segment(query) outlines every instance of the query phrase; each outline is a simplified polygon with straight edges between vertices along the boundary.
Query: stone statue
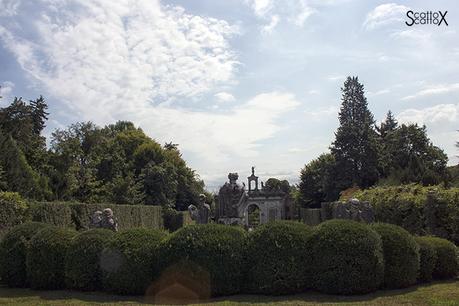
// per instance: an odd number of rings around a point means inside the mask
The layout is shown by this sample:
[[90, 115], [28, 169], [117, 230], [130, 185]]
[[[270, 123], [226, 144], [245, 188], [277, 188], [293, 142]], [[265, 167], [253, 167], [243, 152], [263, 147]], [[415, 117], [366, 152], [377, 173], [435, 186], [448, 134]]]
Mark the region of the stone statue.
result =
[[200, 194], [199, 197], [199, 203], [197, 207], [195, 205], [191, 204], [188, 208], [192, 221], [193, 220], [198, 224], [205, 224], [209, 223], [210, 213], [210, 207], [209, 205], [205, 203], [206, 199], [206, 195], [204, 194]]
[[218, 203], [217, 214], [218, 218], [235, 218], [239, 217], [238, 208], [239, 203], [240, 204], [241, 200], [244, 195], [244, 190], [246, 186], [237, 184], [238, 177], [238, 173], [229, 173], [228, 176], [229, 182], [227, 182], [220, 188], [218, 196]]
[[102, 211], [95, 211], [92, 216], [91, 219], [89, 226], [91, 228], [100, 228], [109, 229], [114, 231], [118, 231], [118, 223], [116, 219], [113, 214], [113, 211], [109, 208], [107, 208]]

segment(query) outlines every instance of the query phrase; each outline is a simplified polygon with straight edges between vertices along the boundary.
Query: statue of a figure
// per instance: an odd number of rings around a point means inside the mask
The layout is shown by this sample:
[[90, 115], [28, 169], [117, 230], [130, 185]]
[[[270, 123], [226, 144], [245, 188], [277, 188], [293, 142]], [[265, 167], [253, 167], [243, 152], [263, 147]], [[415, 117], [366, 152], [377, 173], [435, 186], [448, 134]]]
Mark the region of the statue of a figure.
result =
[[116, 219], [113, 214], [113, 211], [109, 208], [107, 208], [102, 211], [95, 211], [92, 216], [91, 219], [89, 226], [91, 228], [100, 228], [109, 229], [114, 231], [118, 231], [118, 223]]
[[217, 211], [218, 213], [218, 217], [231, 218], [239, 217], [238, 212], [238, 206], [244, 194], [245, 185], [241, 186], [242, 185], [237, 184], [238, 174], [236, 173], [229, 173], [228, 176], [229, 182], [227, 182], [220, 188], [218, 196], [218, 207]]
[[199, 197], [199, 201], [198, 206], [191, 204], [188, 208], [192, 221], [193, 220], [198, 224], [206, 224], [209, 222], [210, 214], [210, 207], [209, 205], [205, 203], [206, 199], [206, 195], [204, 194], [200, 194]]

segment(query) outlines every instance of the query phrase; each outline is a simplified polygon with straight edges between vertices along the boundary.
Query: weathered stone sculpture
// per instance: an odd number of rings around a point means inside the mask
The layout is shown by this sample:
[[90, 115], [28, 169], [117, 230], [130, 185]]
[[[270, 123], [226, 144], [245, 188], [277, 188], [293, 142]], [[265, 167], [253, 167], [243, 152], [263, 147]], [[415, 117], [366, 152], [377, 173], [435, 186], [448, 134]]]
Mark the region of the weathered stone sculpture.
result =
[[238, 177], [238, 173], [229, 173], [228, 175], [229, 183], [227, 182], [220, 188], [218, 196], [218, 205], [217, 214], [218, 218], [239, 218], [238, 205], [240, 204], [245, 193], [244, 190], [244, 186], [237, 184]]
[[95, 211], [92, 216], [91, 219], [89, 226], [91, 228], [102, 228], [109, 229], [114, 231], [118, 231], [118, 223], [116, 219], [113, 214], [113, 211], [109, 208], [107, 208], [102, 211]]
[[206, 195], [204, 194], [200, 194], [199, 199], [200, 200], [198, 206], [192, 205], [189, 206], [188, 209], [189, 212], [192, 220], [193, 220], [198, 224], [206, 224], [209, 222], [210, 214], [210, 207], [209, 205], [205, 203], [206, 199]]

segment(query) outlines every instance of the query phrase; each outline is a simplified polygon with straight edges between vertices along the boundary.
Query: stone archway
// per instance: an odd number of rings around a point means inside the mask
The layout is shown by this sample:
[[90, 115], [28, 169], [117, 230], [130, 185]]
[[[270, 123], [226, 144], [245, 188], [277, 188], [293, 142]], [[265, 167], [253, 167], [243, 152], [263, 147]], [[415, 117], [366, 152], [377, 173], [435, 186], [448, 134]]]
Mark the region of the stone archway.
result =
[[252, 228], [256, 227], [261, 224], [261, 211], [260, 207], [256, 204], [252, 203], [247, 206], [247, 210], [246, 217], [247, 215], [246, 223], [248, 227], [248, 228]]

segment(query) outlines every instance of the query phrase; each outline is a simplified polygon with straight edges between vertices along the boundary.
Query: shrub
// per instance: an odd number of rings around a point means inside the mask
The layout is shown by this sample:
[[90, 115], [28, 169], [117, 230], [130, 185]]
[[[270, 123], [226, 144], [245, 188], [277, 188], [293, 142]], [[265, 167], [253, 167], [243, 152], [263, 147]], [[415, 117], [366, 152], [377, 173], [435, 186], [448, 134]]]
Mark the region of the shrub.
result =
[[384, 287], [389, 288], [400, 288], [407, 287], [417, 282], [417, 280], [420, 262], [419, 247], [414, 238], [407, 231], [400, 227], [392, 224], [376, 223], [371, 226], [381, 237], [383, 245], [384, 261]]
[[102, 289], [102, 271], [100, 265], [100, 261], [101, 253], [105, 246], [113, 235], [114, 231], [103, 229], [91, 229], [93, 230], [84, 231], [73, 238], [67, 251], [65, 259], [65, 280], [67, 288], [86, 290], [88, 291]]
[[299, 292], [304, 289], [309, 285], [310, 263], [310, 259], [307, 252], [309, 248], [308, 238], [312, 231], [309, 227], [301, 223], [289, 221], [282, 221], [280, 222], [273, 222], [260, 226], [253, 232], [249, 234], [247, 250], [247, 279], [245, 282], [250, 292], [266, 294], [285, 294]]
[[432, 275], [434, 279], [441, 279], [452, 278], [456, 277], [458, 271], [458, 267], [457, 248], [453, 243], [445, 239], [434, 237], [426, 237], [425, 240], [429, 241], [435, 249], [436, 255], [436, 261], [434, 269]]
[[420, 260], [420, 267], [418, 279], [422, 282], [429, 282], [432, 280], [432, 276], [435, 266], [437, 259], [435, 248], [433, 244], [428, 237], [416, 237], [415, 239], [419, 246]]
[[2, 281], [11, 287], [25, 287], [28, 285], [26, 267], [26, 254], [30, 239], [41, 229], [45, 227], [46, 225], [42, 223], [32, 222], [28, 222], [14, 227], [7, 232], [0, 244], [0, 274]]
[[26, 202], [22, 198], [19, 193], [13, 192], [0, 192], [0, 230], [7, 229], [14, 226], [19, 224], [25, 221], [26, 217], [26, 213], [28, 206]]
[[101, 261], [102, 268], [105, 272], [104, 281], [105, 287], [109, 290], [121, 294], [144, 294], [158, 272], [157, 261], [158, 261], [157, 252], [157, 247], [160, 241], [164, 238], [166, 234], [160, 230], [141, 228], [135, 228], [118, 232], [108, 244], [102, 254]]
[[189, 292], [201, 298], [211, 295], [216, 296], [234, 294], [240, 292], [243, 275], [244, 251], [246, 240], [246, 232], [241, 228], [215, 224], [208, 224], [204, 225], [190, 225], [180, 229], [169, 236], [160, 246], [161, 269], [162, 273], [160, 279], [156, 282], [155, 291], [157, 295], [167, 292], [171, 286], [178, 283]]
[[67, 251], [76, 232], [66, 229], [49, 226], [42, 229], [32, 237], [27, 253], [26, 261], [28, 278], [33, 289], [60, 289], [65, 287], [65, 256]]
[[365, 293], [375, 291], [382, 284], [384, 267], [383, 262], [382, 244], [379, 235], [368, 226], [362, 223], [348, 220], [340, 220], [337, 219], [324, 222], [315, 228], [311, 237], [311, 269], [314, 287], [318, 290], [325, 293], [340, 294], [348, 294]]

